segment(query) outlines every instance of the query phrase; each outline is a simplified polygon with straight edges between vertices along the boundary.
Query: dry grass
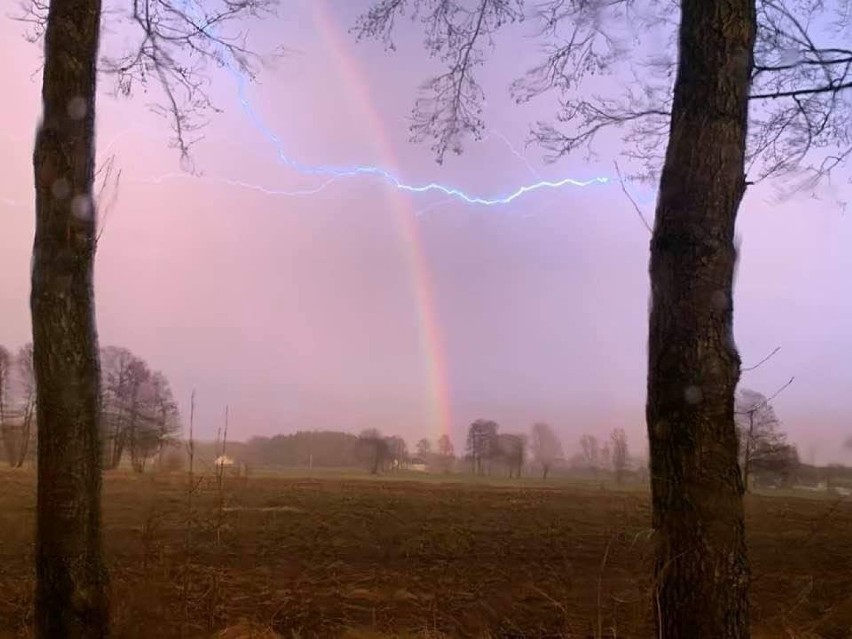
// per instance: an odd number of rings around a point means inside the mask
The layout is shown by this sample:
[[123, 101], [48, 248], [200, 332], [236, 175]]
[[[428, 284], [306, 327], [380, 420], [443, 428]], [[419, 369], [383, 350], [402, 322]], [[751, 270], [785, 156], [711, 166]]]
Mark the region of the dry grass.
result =
[[[105, 537], [112, 580], [114, 637], [310, 638], [315, 637], [442, 639], [446, 637], [651, 637], [652, 620], [648, 592], [651, 572], [648, 498], [643, 491], [619, 492], [592, 487], [499, 482], [495, 484], [283, 477], [262, 477], [226, 484], [223, 525], [216, 526], [219, 501], [214, 488], [201, 489], [196, 497], [192, 557], [185, 558], [186, 476], [141, 476], [110, 474], [105, 479]], [[749, 497], [747, 508], [754, 577], [753, 602], [755, 637], [852, 637], [852, 505], [789, 496]], [[29, 636], [32, 582], [33, 474], [0, 470], [0, 637]], [[183, 589], [183, 571], [189, 570], [188, 588]]]

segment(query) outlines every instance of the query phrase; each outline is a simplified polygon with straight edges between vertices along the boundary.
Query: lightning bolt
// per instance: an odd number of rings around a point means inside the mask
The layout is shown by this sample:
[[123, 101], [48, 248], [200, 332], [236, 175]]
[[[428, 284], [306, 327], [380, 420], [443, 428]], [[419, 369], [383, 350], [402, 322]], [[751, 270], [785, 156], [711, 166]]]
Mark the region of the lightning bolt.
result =
[[497, 130], [492, 130], [485, 139], [493, 135], [500, 139], [506, 146], [513, 155], [525, 165], [532, 175], [540, 180], [544, 180], [539, 172], [535, 169], [524, 154], [517, 150], [508, 138], [501, 132]]
[[[610, 179], [606, 177], [597, 177], [586, 180], [579, 180], [572, 178], [564, 178], [560, 180], [540, 180], [534, 183], [520, 186], [507, 194], [495, 196], [472, 195], [460, 188], [436, 182], [413, 184], [404, 181], [388, 170], [375, 165], [360, 165], [352, 167], [345, 167], [322, 165], [306, 165], [287, 155], [280, 138], [265, 124], [246, 95], [248, 81], [242, 73], [231, 65], [226, 65], [238, 85], [238, 98], [243, 110], [258, 131], [272, 144], [281, 163], [303, 174], [325, 176], [337, 179], [371, 176], [378, 177], [399, 190], [416, 194], [439, 193], [470, 204], [490, 206], [510, 203], [528, 193], [544, 189], [558, 189], [566, 186], [585, 187], [597, 184], [606, 184]], [[321, 185], [320, 190], [331, 184], [335, 180], [330, 180]], [[512, 152], [526, 162], [526, 160], [513, 148]]]
[[[341, 180], [362, 177], [376, 178], [401, 191], [417, 195], [438, 194], [445, 196], [441, 201], [428, 206], [420, 213], [450, 201], [460, 201], [467, 204], [485, 206], [507, 205], [527, 194], [542, 190], [556, 190], [568, 187], [580, 188], [609, 183], [610, 179], [604, 176], [583, 180], [568, 177], [556, 180], [543, 180], [525, 157], [513, 147], [509, 140], [501, 133], [494, 131], [489, 133], [503, 140], [510, 152], [525, 164], [538, 181], [522, 185], [500, 195], [482, 195], [472, 194], [459, 187], [439, 182], [412, 183], [405, 181], [386, 168], [374, 165], [337, 166], [333, 165], [311, 165], [302, 163], [288, 154], [281, 139], [263, 120], [248, 97], [249, 79], [225, 46], [219, 44], [219, 52], [225, 68], [236, 84], [238, 101], [253, 127], [272, 145], [279, 163], [306, 176], [325, 178], [314, 187], [296, 190], [268, 188], [254, 183], [229, 178], [205, 178], [209, 180], [255, 191], [270, 196], [282, 196], [295, 197], [316, 195]], [[195, 13], [202, 30], [212, 34], [213, 28], [204, 21], [200, 5], [196, 0], [186, 0], [183, 4], [188, 13]], [[169, 173], [158, 177], [136, 180], [149, 183], [161, 183], [167, 180], [182, 178], [185, 174]], [[107, 154], [117, 141], [136, 127], [131, 127], [118, 134], [105, 150]], [[21, 206], [21, 203], [3, 198], [5, 204]]]
[[[440, 194], [467, 204], [485, 206], [506, 205], [527, 194], [542, 190], [554, 190], [566, 187], [585, 187], [609, 183], [609, 178], [604, 176], [581, 180], [568, 177], [557, 180], [542, 180], [525, 158], [513, 148], [506, 138], [500, 134], [514, 155], [521, 159], [540, 180], [533, 183], [519, 186], [501, 195], [488, 196], [472, 194], [458, 187], [438, 182], [409, 183], [387, 169], [374, 165], [337, 166], [333, 165], [311, 165], [303, 163], [286, 153], [282, 140], [265, 122], [247, 96], [249, 80], [226, 47], [219, 45], [219, 53], [225, 69], [234, 79], [237, 89], [237, 97], [243, 111], [254, 127], [272, 146], [280, 163], [304, 175], [327, 178], [315, 188], [292, 191], [280, 189], [272, 189], [236, 180], [225, 180], [231, 184], [251, 189], [268, 195], [291, 196], [316, 195], [339, 180], [363, 177], [374, 177], [399, 190], [418, 195], [433, 193]], [[190, 11], [189, 5], [194, 5], [196, 16], [199, 20], [201, 30], [212, 33], [213, 27], [204, 21], [199, 3], [195, 0], [186, 0], [184, 6]], [[162, 180], [174, 176], [171, 174], [154, 180]]]

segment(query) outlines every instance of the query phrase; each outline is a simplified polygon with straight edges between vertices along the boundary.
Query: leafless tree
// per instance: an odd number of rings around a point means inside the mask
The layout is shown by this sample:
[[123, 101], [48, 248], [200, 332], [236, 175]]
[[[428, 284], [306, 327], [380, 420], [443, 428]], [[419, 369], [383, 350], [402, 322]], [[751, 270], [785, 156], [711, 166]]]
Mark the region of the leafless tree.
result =
[[526, 447], [526, 437], [520, 434], [508, 433], [499, 433], [496, 439], [496, 448], [491, 455], [491, 459], [500, 463], [505, 466], [509, 478], [520, 478], [521, 476], [525, 459]]
[[404, 439], [398, 436], [389, 436], [385, 438], [390, 464], [393, 469], [397, 470], [405, 466], [409, 457], [407, 445]]
[[42, 117], [37, 131], [33, 159], [36, 207], [36, 224], [32, 264], [31, 304], [39, 434], [37, 507], [35, 628], [37, 637], [104, 637], [108, 631], [108, 606], [106, 594], [106, 571], [101, 552], [100, 519], [101, 478], [99, 432], [100, 379], [93, 293], [93, 270], [96, 241], [95, 203], [93, 190], [95, 167], [95, 97], [102, 8], [100, 0], [50, 1], [44, 21], [44, 58], [42, 92]]
[[626, 433], [623, 429], [619, 428], [613, 430], [610, 435], [611, 464], [615, 475], [616, 482], [620, 484], [623, 480], [624, 474], [629, 465], [629, 453]]
[[371, 474], [378, 474], [384, 467], [389, 460], [391, 455], [387, 440], [381, 434], [377, 429], [367, 429], [360, 434], [358, 444], [358, 450], [367, 463]]
[[416, 447], [416, 455], [422, 459], [426, 459], [433, 454], [432, 445], [430, 440], [426, 438], [423, 438], [417, 442]]
[[127, 349], [118, 347], [106, 347], [102, 352], [103, 386], [101, 412], [101, 427], [103, 441], [106, 447], [106, 468], [117, 468], [128, 445], [135, 446], [137, 438], [137, 430], [144, 418], [143, 403], [143, 387], [151, 375], [146, 363]]
[[182, 429], [180, 422], [180, 413], [169, 382], [166, 376], [161, 371], [155, 371], [152, 375], [150, 383], [150, 406], [157, 435], [156, 453], [158, 458], [158, 464], [162, 463], [164, 453], [168, 447], [176, 444]]
[[[472, 4], [457, 0], [379, 0], [360, 17], [353, 30], [358, 38], [381, 39], [393, 50], [393, 31], [398, 19], [409, 11], [424, 24], [426, 51], [446, 63], [446, 71], [426, 81], [413, 110], [412, 138], [416, 140], [430, 139], [439, 161], [447, 151], [461, 152], [465, 138], [480, 139], [484, 130], [481, 107], [486, 97], [475, 75], [499, 29], [533, 17], [545, 54], [538, 64], [510, 84], [510, 93], [520, 103], [556, 90], [561, 104], [555, 121], [540, 121], [533, 127], [533, 139], [546, 150], [551, 161], [581, 149], [593, 154], [596, 139], [611, 130], [622, 132], [626, 155], [640, 161], [640, 174], [651, 179], [659, 175], [672, 113], [673, 85], [677, 69], [678, 25], [673, 9], [688, 7], [674, 0], [544, 0], [535, 4], [517, 0], [481, 0]], [[852, 25], [848, 0], [828, 4], [823, 0], [748, 0], [755, 13], [754, 59], [749, 75], [750, 124], [746, 159], [752, 181], [775, 175], [796, 173], [810, 184], [846, 161], [852, 151], [852, 110], [847, 108], [845, 92], [852, 87], [852, 50], [846, 46]], [[614, 82], [611, 93], [598, 86], [593, 94], [583, 89], [591, 76], [629, 77], [636, 82]], [[637, 40], [645, 45], [644, 53], [637, 56]]]
[[93, 268], [97, 239], [97, 208], [94, 190], [96, 85], [99, 70], [113, 73], [120, 93], [130, 94], [136, 84], [157, 83], [165, 97], [158, 108], [170, 116], [176, 145], [185, 159], [197, 132], [201, 115], [212, 106], [207, 93], [204, 69], [211, 64], [223, 65], [245, 77], [251, 73], [250, 54], [240, 33], [229, 33], [229, 26], [272, 7], [272, 0], [214, 0], [208, 2], [161, 0], [126, 0], [109, 18], [130, 23], [132, 30], [121, 29], [122, 37], [135, 33], [136, 41], [99, 61], [103, 8], [101, 0], [32, 1], [24, 19], [32, 23], [34, 40], [43, 36], [44, 54], [42, 92], [43, 114], [37, 133], [33, 161], [36, 197], [36, 228], [33, 252], [31, 300], [35, 366], [38, 394], [37, 421], [40, 426], [35, 625], [37, 637], [76, 636], [105, 636], [109, 625], [100, 537], [101, 446], [99, 440], [100, 375], [94, 311]]
[[600, 449], [598, 468], [608, 471], [613, 469], [613, 452], [610, 445], [610, 441], [605, 441], [603, 445]]
[[[246, 19], [263, 18], [274, 14], [279, 0], [215, 0], [202, 2], [195, 0], [120, 0], [101, 12], [109, 22], [109, 28], [104, 34], [97, 71], [115, 83], [115, 94], [126, 97], [134, 95], [134, 91], [155, 88], [161, 92], [162, 99], [151, 102], [151, 109], [168, 120], [173, 131], [172, 144], [188, 160], [192, 144], [199, 139], [209, 114], [218, 110], [210, 96], [211, 77], [208, 72], [211, 66], [225, 67], [242, 79], [253, 80], [261, 59], [247, 44]], [[44, 36], [47, 26], [49, 4], [47, 0], [24, 1], [22, 20], [31, 26], [28, 36], [33, 42]], [[108, 36], [121, 32], [121, 42]]]
[[750, 481], [756, 470], [763, 469], [781, 459], [789, 458], [786, 436], [780, 429], [781, 424], [769, 399], [761, 393], [745, 388], [739, 390], [736, 405], [737, 426], [740, 444], [740, 461], [745, 489], [749, 490], [751, 483]]
[[530, 444], [532, 456], [535, 461], [541, 468], [543, 479], [547, 479], [549, 473], [553, 466], [564, 459], [564, 453], [561, 441], [549, 424], [542, 422], [538, 422], [533, 425], [531, 429], [531, 440]]
[[105, 467], [117, 468], [125, 453], [129, 452], [132, 467], [138, 472], [143, 472], [148, 461], [153, 458], [160, 458], [165, 448], [180, 431], [179, 414], [168, 380], [162, 372], [152, 371], [144, 361], [125, 348], [109, 346], [103, 349], [101, 357], [103, 374], [101, 401], [101, 430], [104, 447]]
[[143, 380], [138, 399], [138, 409], [139, 415], [135, 426], [132, 430], [129, 444], [132, 463], [137, 472], [143, 472], [146, 464], [149, 460], [161, 458], [165, 448], [173, 443], [175, 438], [181, 429], [179, 412], [168, 380], [161, 371], [153, 371]]
[[466, 443], [467, 455], [471, 461], [473, 473], [479, 475], [484, 474], [486, 470], [486, 465], [494, 456], [497, 450], [497, 436], [499, 427], [497, 423], [490, 420], [478, 419], [469, 425]]
[[[654, 526], [658, 534], [656, 612], [660, 636], [748, 637], [748, 573], [734, 407], [741, 362], [733, 338], [733, 279], [737, 256], [734, 232], [737, 212], [747, 186], [756, 179], [801, 170], [814, 179], [824, 176], [849, 157], [849, 109], [843, 108], [852, 57], [839, 34], [840, 44], [815, 44], [816, 23], [832, 7], [820, 0], [678, 0], [545, 0], [535, 6], [546, 48], [545, 59], [511, 87], [519, 100], [531, 99], [555, 88], [563, 101], [557, 124], [542, 122], [533, 131], [553, 159], [592, 145], [601, 134], [620, 129], [647, 177], [661, 176], [651, 248], [647, 422], [650, 444]], [[432, 135], [439, 161], [447, 148], [459, 149], [461, 134], [483, 130], [479, 107], [484, 99], [473, 74], [496, 30], [522, 16], [520, 3], [483, 0], [472, 6], [459, 0], [381, 0], [355, 25], [359, 36], [389, 38], [395, 20], [413, 6], [425, 16], [428, 48], [447, 60], [447, 73], [424, 86], [428, 93], [415, 105], [415, 133]], [[619, 73], [622, 79], [612, 86], [627, 87], [607, 96], [589, 91], [585, 79], [605, 73]], [[642, 40], [655, 57], [639, 62], [629, 36]], [[848, 2], [842, 4], [841, 26], [849, 29]], [[672, 43], [661, 52], [658, 43]]]
[[600, 467], [600, 446], [598, 440], [595, 436], [588, 434], [584, 434], [580, 439], [580, 454], [582, 463], [586, 468], [595, 470]]
[[453, 465], [455, 457], [455, 450], [452, 442], [450, 438], [447, 434], [443, 434], [437, 441], [437, 454], [438, 462], [443, 472], [449, 472]]
[[33, 370], [32, 347], [29, 343], [23, 347], [13, 356], [5, 349], [0, 349], [0, 427], [1, 434], [8, 464], [16, 469], [22, 467], [30, 455], [35, 432], [36, 389]]

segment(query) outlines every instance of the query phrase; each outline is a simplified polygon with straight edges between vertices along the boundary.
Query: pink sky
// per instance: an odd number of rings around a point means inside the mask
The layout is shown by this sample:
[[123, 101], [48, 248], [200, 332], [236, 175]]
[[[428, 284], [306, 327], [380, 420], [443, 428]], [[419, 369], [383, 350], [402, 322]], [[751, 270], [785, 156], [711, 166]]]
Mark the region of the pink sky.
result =
[[[278, 164], [273, 149], [241, 113], [231, 77], [215, 73], [213, 95], [223, 113], [214, 116], [193, 156], [204, 177], [155, 179], [181, 170], [165, 123], [146, 109], [156, 93], [118, 101], [108, 96], [109, 78], [103, 80], [99, 111], [99, 148], [113, 151], [124, 174], [117, 204], [108, 216], [96, 264], [100, 342], [127, 346], [168, 375], [185, 410], [191, 390], [197, 388], [201, 434], [214, 434], [225, 403], [230, 403], [232, 429], [238, 437], [314, 428], [378, 428], [414, 440], [440, 432], [433, 367], [446, 391], [454, 437], [460, 445], [467, 423], [480, 416], [497, 420], [506, 431], [526, 430], [535, 419], [551, 421], [571, 448], [582, 433], [625, 427], [636, 450], [644, 449], [644, 381], [647, 325], [647, 233], [617, 185], [534, 193], [504, 207], [478, 208], [456, 202], [443, 203], [412, 219], [413, 213], [442, 201], [441, 197], [404, 195], [374, 179], [344, 180], [311, 197], [269, 196], [233, 183], [241, 181], [283, 191], [317, 184]], [[795, 375], [797, 380], [776, 402], [777, 411], [806, 460], [842, 461], [852, 407], [852, 300], [847, 282], [852, 269], [852, 223], [830, 197], [773, 201], [770, 187], [760, 187], [748, 195], [741, 212], [742, 255], [736, 291], [736, 336], [746, 366], [781, 345], [781, 352], [742, 383], [768, 394]], [[251, 98], [292, 155], [307, 163], [391, 163], [407, 180], [447, 182], [487, 196], [537, 179], [496, 135], [437, 166], [426, 147], [409, 144], [405, 120], [420, 82], [437, 68], [423, 53], [414, 31], [400, 31], [400, 52], [387, 56], [378, 44], [356, 44], [345, 33], [361, 3], [324, 0], [342, 38], [347, 63], [319, 27], [309, 1], [291, 3], [284, 19], [264, 24], [254, 40], [261, 51], [281, 42], [297, 51], [264, 72]], [[4, 314], [1, 342], [14, 349], [29, 340], [29, 264], [33, 224], [30, 156], [38, 110], [40, 50], [22, 39], [20, 23], [0, 21], [0, 73], [4, 79], [0, 189], [0, 310]], [[550, 100], [518, 108], [507, 96], [506, 84], [537, 58], [533, 41], [520, 37], [492, 57], [486, 73], [487, 123], [522, 149], [529, 123], [554, 112]], [[608, 174], [619, 148], [603, 144], [597, 167], [576, 156], [545, 166], [534, 147], [525, 151], [535, 170], [552, 179]], [[424, 339], [423, 281], [429, 282], [436, 339]]]

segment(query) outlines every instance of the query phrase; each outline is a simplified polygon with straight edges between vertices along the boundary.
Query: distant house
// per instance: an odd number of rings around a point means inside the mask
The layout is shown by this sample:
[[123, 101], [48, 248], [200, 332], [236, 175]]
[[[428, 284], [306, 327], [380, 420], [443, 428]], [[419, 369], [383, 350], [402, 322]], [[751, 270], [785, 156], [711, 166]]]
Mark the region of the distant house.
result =
[[235, 465], [235, 461], [230, 457], [225, 455], [219, 456], [214, 462], [215, 467], [231, 467]]
[[409, 470], [417, 472], [427, 472], [428, 467], [424, 460], [417, 458], [412, 459], [408, 466]]

